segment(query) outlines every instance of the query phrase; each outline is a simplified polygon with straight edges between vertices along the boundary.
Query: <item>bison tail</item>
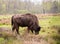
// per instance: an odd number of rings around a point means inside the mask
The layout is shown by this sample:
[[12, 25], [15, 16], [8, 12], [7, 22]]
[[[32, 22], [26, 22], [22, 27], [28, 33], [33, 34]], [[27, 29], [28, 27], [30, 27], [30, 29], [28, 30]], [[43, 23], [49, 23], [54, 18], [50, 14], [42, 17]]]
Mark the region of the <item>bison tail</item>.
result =
[[12, 15], [11, 21], [11, 25], [13, 25], [13, 17]]

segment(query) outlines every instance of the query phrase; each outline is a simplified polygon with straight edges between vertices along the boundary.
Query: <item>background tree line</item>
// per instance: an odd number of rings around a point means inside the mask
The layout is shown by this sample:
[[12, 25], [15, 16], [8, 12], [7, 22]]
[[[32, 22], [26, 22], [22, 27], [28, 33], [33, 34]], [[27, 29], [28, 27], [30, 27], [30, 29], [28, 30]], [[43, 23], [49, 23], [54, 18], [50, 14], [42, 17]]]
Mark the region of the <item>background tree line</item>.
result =
[[13, 14], [26, 13], [28, 12], [40, 14], [41, 13], [60, 13], [60, 1], [58, 0], [43, 0], [42, 3], [35, 3], [30, 0], [24, 0], [26, 1], [18, 0], [0, 0], [0, 14]]

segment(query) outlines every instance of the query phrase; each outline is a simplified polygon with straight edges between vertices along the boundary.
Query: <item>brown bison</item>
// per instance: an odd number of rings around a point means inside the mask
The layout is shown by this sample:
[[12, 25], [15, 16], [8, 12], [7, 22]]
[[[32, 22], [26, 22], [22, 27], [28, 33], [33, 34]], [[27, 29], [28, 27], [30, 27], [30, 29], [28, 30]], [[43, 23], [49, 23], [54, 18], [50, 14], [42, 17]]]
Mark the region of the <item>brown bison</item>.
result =
[[28, 27], [28, 33], [29, 31], [30, 30], [31, 30], [32, 34], [34, 30], [35, 34], [39, 34], [39, 32], [41, 28], [39, 25], [38, 20], [36, 16], [29, 13], [26, 14], [22, 15], [16, 15], [12, 16], [11, 22], [12, 26], [12, 31], [14, 31], [16, 29], [17, 34], [19, 34], [19, 26], [24, 27]]

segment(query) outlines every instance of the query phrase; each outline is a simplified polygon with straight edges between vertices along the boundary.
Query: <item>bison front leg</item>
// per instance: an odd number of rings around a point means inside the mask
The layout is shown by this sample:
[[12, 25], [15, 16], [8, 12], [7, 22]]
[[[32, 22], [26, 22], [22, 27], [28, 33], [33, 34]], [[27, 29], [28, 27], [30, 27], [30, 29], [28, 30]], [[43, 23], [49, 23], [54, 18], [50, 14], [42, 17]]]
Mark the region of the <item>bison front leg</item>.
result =
[[29, 28], [27, 29], [29, 34], [30, 30], [33, 34], [33, 30]]

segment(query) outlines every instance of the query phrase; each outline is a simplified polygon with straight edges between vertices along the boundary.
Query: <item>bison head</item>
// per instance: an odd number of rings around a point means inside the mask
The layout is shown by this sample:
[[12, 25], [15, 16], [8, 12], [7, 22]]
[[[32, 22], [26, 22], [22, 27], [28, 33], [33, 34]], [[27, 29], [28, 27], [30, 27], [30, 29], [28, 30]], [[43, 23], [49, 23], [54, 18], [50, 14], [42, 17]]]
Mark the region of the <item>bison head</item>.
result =
[[40, 25], [39, 28], [38, 26], [35, 30], [35, 35], [39, 34], [39, 32], [41, 29]]

